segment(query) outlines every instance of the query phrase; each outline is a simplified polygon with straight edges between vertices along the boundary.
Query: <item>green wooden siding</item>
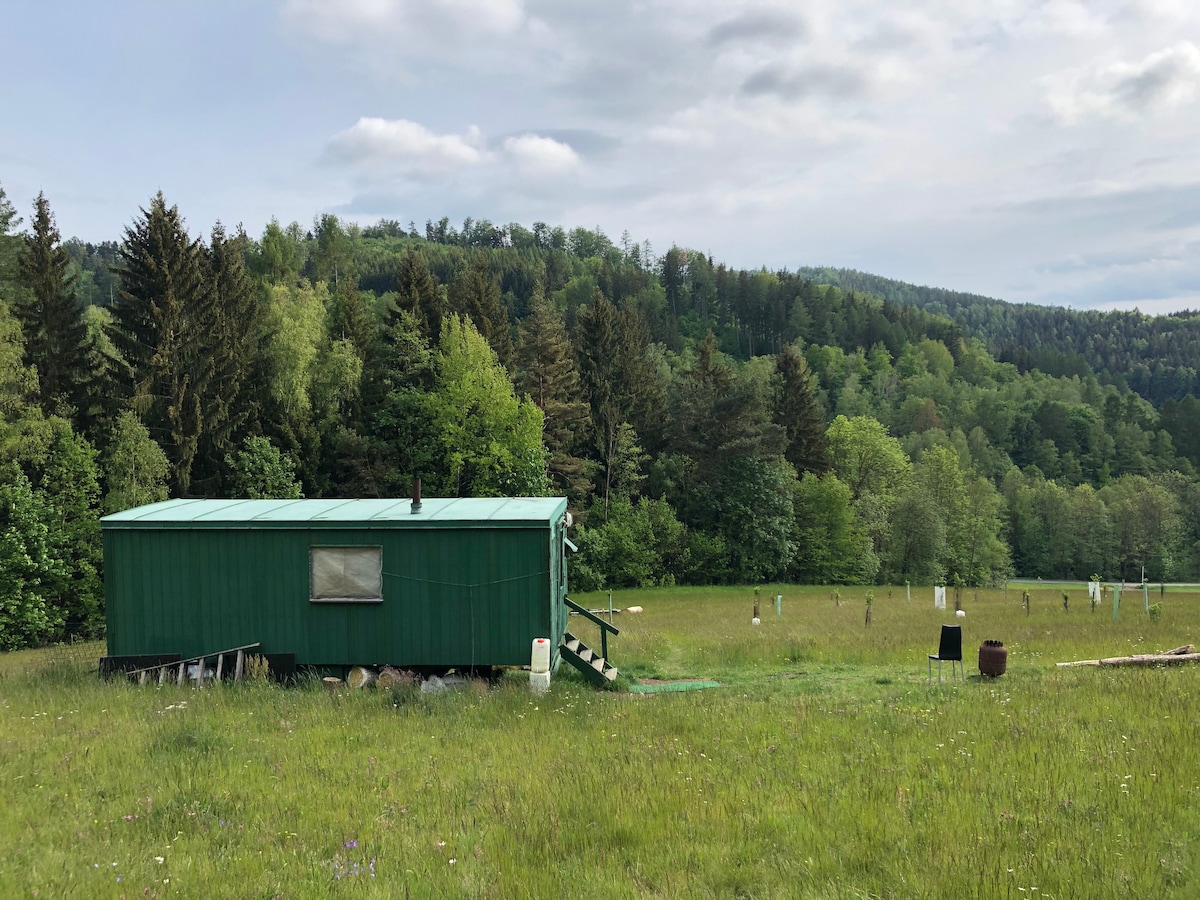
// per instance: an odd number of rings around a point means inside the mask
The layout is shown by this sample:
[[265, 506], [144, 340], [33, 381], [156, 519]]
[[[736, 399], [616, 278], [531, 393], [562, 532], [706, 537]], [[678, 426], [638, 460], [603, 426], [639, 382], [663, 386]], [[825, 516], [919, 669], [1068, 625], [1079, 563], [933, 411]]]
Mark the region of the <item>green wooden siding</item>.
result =
[[[437, 527], [414, 527], [411, 521], [321, 524], [311, 520], [260, 527], [243, 521], [205, 523], [105, 521], [104, 539], [109, 655], [122, 656], [175, 653], [189, 657], [258, 641], [265, 653], [293, 653], [299, 665], [391, 664], [406, 666], [528, 665], [532, 638], [549, 636], [556, 644], [566, 628], [562, 518], [554, 504], [545, 522], [440, 522]], [[314, 603], [310, 601], [309, 553], [312, 546], [381, 546], [384, 596], [381, 603]]]

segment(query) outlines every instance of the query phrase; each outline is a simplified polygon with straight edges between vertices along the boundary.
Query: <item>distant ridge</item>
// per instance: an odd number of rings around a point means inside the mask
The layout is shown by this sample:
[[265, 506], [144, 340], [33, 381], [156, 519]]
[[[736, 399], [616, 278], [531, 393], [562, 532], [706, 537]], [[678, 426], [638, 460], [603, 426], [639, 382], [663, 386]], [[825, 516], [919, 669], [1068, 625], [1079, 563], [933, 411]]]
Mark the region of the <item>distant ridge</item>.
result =
[[1154, 316], [1135, 311], [1074, 310], [1027, 303], [1016, 304], [980, 295], [908, 283], [850, 269], [801, 267], [796, 272], [807, 281], [871, 295], [891, 304], [909, 306], [956, 320], [966, 334], [979, 339], [998, 360], [1015, 364], [1022, 372], [1034, 369], [1056, 376], [1096, 376], [1103, 382], [1125, 385], [1158, 407], [1200, 392], [1200, 312], [1190, 311]]

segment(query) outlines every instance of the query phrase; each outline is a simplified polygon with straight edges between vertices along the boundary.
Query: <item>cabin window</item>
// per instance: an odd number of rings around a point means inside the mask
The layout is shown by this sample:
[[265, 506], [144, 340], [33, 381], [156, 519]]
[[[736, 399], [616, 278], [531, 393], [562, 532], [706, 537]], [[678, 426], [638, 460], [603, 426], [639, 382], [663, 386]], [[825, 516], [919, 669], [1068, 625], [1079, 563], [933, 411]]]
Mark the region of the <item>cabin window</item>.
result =
[[310, 555], [310, 602], [382, 602], [382, 548], [378, 546], [356, 546], [352, 547], [312, 547]]

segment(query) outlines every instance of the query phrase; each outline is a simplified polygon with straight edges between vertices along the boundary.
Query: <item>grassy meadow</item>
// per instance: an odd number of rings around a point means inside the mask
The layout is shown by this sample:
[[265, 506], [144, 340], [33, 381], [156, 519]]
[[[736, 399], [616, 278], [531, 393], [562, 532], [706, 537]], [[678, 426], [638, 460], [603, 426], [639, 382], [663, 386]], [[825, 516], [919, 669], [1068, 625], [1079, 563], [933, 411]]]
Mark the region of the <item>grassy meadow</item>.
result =
[[[716, 679], [721, 688], [645, 695], [595, 691], [564, 665], [547, 695], [531, 696], [524, 673], [442, 694], [328, 691], [314, 681], [287, 689], [264, 681], [198, 689], [98, 681], [94, 668], [101, 646], [0, 655], [0, 897], [522, 897], [1009, 898], [1193, 897], [1200, 895], [1200, 756], [1196, 711], [1200, 666], [1159, 669], [1056, 669], [1057, 661], [1160, 650], [1200, 641], [1200, 593], [1169, 589], [1154, 620], [1144, 614], [1141, 594], [1124, 593], [1120, 622], [1113, 623], [1111, 603], [1092, 611], [1083, 588], [1072, 588], [1068, 611], [1058, 587], [1033, 588], [1027, 614], [1019, 590], [963, 591], [966, 682], [927, 683], [927, 657], [954, 611], [934, 610], [931, 589], [875, 588], [869, 627], [864, 624], [866, 588], [826, 588], [763, 586], [760, 627], [751, 625], [752, 588], [663, 589], [615, 593], [616, 606], [642, 605], [642, 615], [618, 615], [610, 656], [632, 679]], [[980, 679], [975, 662], [983, 638], [1002, 639], [1009, 650], [1008, 673], [995, 681]], [[607, 606], [606, 595], [575, 596], [592, 607]], [[585, 641], [596, 628], [574, 620]]]

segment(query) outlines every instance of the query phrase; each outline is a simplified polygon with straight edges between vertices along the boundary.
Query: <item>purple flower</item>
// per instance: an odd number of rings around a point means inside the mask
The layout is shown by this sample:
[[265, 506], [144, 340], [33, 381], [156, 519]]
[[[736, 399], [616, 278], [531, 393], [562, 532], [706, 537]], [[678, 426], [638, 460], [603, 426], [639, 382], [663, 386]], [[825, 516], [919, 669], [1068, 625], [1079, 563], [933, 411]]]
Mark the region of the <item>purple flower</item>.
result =
[[357, 848], [358, 844], [356, 840], [351, 840], [344, 843], [344, 847], [349, 848]]

